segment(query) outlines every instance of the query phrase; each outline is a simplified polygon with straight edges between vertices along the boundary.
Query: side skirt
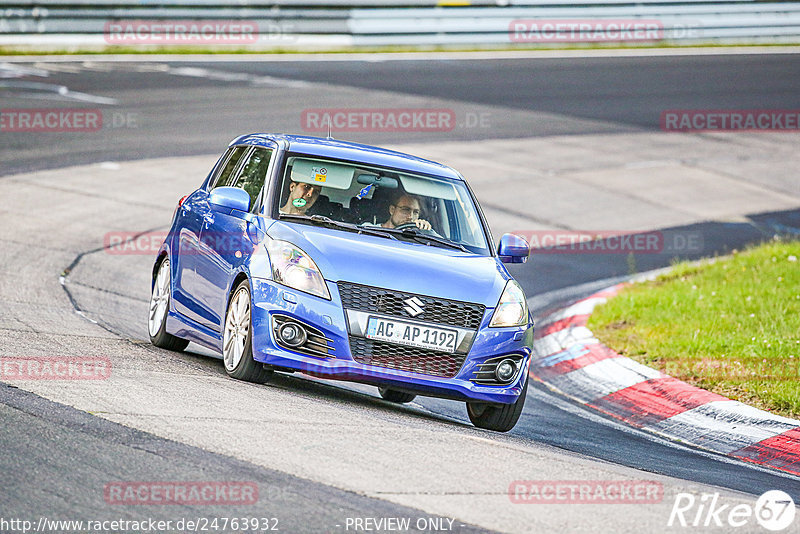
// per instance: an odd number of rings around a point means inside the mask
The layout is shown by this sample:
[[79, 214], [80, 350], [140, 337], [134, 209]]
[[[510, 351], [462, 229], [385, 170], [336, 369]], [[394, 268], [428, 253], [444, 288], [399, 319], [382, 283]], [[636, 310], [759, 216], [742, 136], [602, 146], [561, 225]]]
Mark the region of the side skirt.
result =
[[177, 337], [183, 338], [201, 345], [220, 354], [222, 353], [222, 338], [221, 334], [196, 322], [181, 315], [174, 311], [170, 310], [167, 317], [166, 328], [167, 332]]

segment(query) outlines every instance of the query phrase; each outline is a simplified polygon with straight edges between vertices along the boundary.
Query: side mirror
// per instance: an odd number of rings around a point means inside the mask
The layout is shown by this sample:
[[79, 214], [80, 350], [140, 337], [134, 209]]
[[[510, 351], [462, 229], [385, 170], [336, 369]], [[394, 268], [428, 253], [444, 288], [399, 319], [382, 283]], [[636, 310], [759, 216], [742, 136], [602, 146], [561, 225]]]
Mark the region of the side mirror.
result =
[[523, 238], [515, 234], [507, 233], [501, 237], [497, 252], [500, 259], [503, 263], [525, 263], [530, 253], [530, 248], [528, 242]]
[[211, 191], [208, 201], [212, 205], [223, 208], [236, 210], [247, 213], [250, 208], [250, 195], [242, 189], [234, 187], [217, 187]]

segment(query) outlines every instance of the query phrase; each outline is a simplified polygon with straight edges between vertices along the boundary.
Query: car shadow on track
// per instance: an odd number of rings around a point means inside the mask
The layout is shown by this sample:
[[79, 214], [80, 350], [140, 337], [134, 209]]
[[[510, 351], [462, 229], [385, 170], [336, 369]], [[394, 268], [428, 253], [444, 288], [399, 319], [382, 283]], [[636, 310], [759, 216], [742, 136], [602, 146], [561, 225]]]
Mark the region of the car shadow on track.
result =
[[[324, 401], [334, 402], [351, 407], [371, 409], [377, 412], [410, 415], [428, 421], [455, 427], [466, 427], [473, 428], [471, 424], [448, 416], [432, 412], [416, 402], [400, 404], [383, 400], [377, 393], [377, 388], [373, 386], [357, 384], [345, 381], [332, 381], [306, 375], [299, 372], [292, 374], [276, 371], [265, 384], [256, 384], [230, 379], [245, 386], [274, 388]], [[211, 374], [226, 375], [221, 357], [201, 347], [190, 345], [189, 350], [179, 353], [162, 351], [167, 354], [178, 355], [185, 361], [195, 361]]]

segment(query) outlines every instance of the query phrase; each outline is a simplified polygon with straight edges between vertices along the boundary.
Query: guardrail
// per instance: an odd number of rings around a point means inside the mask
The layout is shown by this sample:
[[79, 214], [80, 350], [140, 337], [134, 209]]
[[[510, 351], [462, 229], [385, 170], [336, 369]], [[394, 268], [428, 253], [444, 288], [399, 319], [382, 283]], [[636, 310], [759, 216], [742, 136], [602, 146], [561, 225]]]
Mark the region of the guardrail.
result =
[[[267, 47], [300, 45], [375, 46], [409, 45], [512, 46], [551, 45], [555, 43], [638, 42], [694, 43], [701, 42], [800, 42], [800, 2], [717, 1], [691, 0], [581, 0], [581, 5], [559, 4], [554, 0], [510, 0], [506, 2], [474, 0], [467, 6], [451, 6], [432, 0], [391, 0], [380, 2], [373, 0], [239, 0], [235, 3], [212, 0], [7, 0], [0, 8], [0, 44], [51, 42], [56, 38], [95, 44], [125, 44], [108, 40], [109, 25], [147, 21], [151, 23], [150, 32], [171, 31], [155, 28], [159, 23], [208, 22], [246, 23], [244, 29], [256, 35], [246, 46]], [[657, 31], [638, 36], [629, 29], [638, 26]]]

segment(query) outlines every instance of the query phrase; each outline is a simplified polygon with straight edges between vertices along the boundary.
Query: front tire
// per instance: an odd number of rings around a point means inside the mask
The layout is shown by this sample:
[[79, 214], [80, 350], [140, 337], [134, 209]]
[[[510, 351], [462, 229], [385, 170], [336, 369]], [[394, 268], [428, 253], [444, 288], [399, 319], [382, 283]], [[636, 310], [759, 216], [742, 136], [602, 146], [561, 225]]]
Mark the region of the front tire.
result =
[[226, 314], [223, 332], [223, 359], [226, 373], [233, 378], [254, 383], [265, 383], [270, 377], [273, 371], [265, 369], [262, 364], [254, 360], [252, 349], [252, 322], [250, 288], [247, 280], [243, 280], [236, 288], [230, 300]]
[[407, 393], [383, 387], [379, 387], [379, 393], [383, 399], [390, 402], [404, 404], [410, 402], [416, 398], [416, 394]]
[[160, 263], [151, 294], [149, 319], [148, 324], [149, 335], [151, 343], [157, 347], [174, 351], [183, 351], [187, 346], [189, 341], [174, 336], [166, 332], [166, 320], [171, 303], [170, 260], [166, 258]]
[[516, 424], [522, 412], [525, 402], [528, 384], [528, 378], [526, 377], [521, 393], [516, 402], [512, 404], [467, 403], [467, 411], [470, 420], [476, 427], [499, 432], [506, 432], [512, 429]]

